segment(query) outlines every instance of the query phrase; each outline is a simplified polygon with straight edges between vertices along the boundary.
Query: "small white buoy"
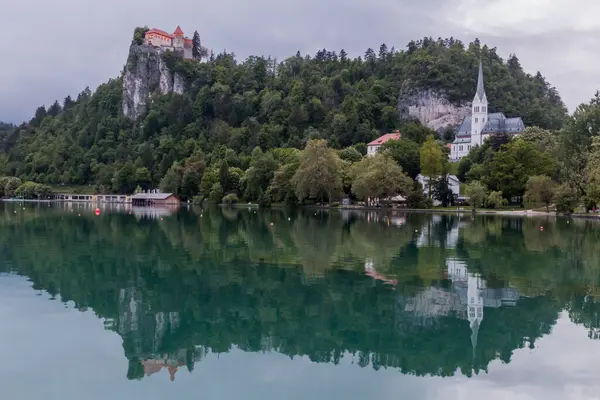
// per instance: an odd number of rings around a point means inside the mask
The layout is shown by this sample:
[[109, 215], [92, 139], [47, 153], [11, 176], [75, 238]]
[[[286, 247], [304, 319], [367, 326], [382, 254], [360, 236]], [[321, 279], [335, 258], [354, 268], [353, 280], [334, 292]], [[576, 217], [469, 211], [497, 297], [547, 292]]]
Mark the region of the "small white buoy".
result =
[[291, 221], [291, 219], [292, 218], [288, 217], [288, 221]]

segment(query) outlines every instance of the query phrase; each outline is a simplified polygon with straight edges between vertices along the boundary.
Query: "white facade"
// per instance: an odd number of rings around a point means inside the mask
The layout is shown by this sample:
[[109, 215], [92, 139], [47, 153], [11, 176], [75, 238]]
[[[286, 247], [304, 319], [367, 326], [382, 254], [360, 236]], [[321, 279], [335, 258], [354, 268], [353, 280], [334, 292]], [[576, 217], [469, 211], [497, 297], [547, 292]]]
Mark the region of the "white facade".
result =
[[381, 145], [369, 145], [367, 148], [367, 154], [368, 156], [372, 156], [376, 154], [379, 150], [381, 147]]

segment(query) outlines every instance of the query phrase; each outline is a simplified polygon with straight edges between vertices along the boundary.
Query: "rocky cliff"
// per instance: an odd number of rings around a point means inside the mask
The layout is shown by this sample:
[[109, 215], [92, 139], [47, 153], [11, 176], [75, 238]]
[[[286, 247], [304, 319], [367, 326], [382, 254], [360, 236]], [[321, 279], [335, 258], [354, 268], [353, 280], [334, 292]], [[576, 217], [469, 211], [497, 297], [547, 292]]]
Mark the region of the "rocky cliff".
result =
[[471, 104], [467, 103], [463, 104], [455, 104], [450, 102], [443, 93], [430, 89], [416, 89], [411, 87], [410, 83], [406, 83], [403, 87], [398, 100], [397, 108], [400, 117], [404, 119], [418, 119], [420, 123], [438, 132], [443, 133], [446, 129], [457, 127], [465, 116], [471, 116]]
[[161, 50], [152, 46], [132, 44], [129, 51], [129, 54], [123, 77], [123, 112], [125, 116], [131, 119], [136, 119], [145, 113], [148, 100], [152, 94], [159, 94], [163, 95], [173, 92], [182, 94], [185, 88], [184, 81], [180, 74], [171, 72], [163, 59]]

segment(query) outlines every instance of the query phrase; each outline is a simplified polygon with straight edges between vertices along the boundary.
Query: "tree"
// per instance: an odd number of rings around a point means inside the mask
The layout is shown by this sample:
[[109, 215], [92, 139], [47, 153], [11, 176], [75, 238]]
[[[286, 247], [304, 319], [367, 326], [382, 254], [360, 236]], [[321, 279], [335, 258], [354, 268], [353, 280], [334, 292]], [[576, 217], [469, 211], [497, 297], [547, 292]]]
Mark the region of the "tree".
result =
[[542, 175], [543, 176], [533, 176], [529, 178], [526, 185], [525, 200], [530, 203], [537, 204], [544, 204], [546, 208], [546, 212], [549, 212], [549, 205], [552, 203], [554, 195], [554, 184], [550, 178]]
[[229, 184], [228, 180], [229, 176], [229, 168], [228, 164], [226, 160], [223, 160], [220, 165], [219, 174], [219, 181], [224, 191], [228, 191], [229, 189]]
[[484, 201], [487, 196], [487, 191], [485, 187], [478, 181], [474, 181], [465, 186], [465, 194], [469, 199], [469, 201], [473, 208], [473, 212], [475, 212], [476, 208], [482, 206]]
[[388, 141], [382, 145], [380, 151], [389, 154], [407, 174], [409, 176], [414, 180], [420, 172], [420, 156], [419, 145], [415, 142], [410, 140], [402, 139], [400, 140], [392, 140]]
[[442, 174], [444, 165], [443, 153], [439, 144], [435, 140], [433, 136], [429, 136], [423, 144], [420, 151], [420, 159], [421, 173], [425, 176], [429, 178], [428, 181], [429, 189], [428, 187], [429, 198], [433, 194], [431, 189], [432, 183], [438, 176]]
[[365, 158], [361, 161], [353, 166], [351, 171], [352, 181], [352, 191], [359, 199], [364, 200], [371, 198], [379, 199], [392, 197], [400, 194], [406, 197], [412, 188], [412, 181], [402, 170], [390, 156], [378, 152], [375, 156]]
[[13, 197], [15, 194], [16, 189], [20, 186], [21, 186], [22, 182], [20, 178], [12, 177], [8, 179], [4, 188], [4, 195], [7, 197]]
[[333, 150], [328, 148], [325, 140], [320, 139], [318, 140], [312, 140], [308, 142], [305, 149], [300, 157], [300, 162], [299, 167], [292, 180], [295, 190], [296, 195], [300, 201], [311, 198], [321, 202], [327, 199], [330, 201], [340, 193], [342, 185], [340, 168], [338, 155]]
[[214, 203], [219, 203], [223, 197], [223, 190], [220, 184], [221, 183], [216, 182], [212, 187], [210, 191], [209, 198], [210, 201]]
[[502, 206], [507, 204], [507, 200], [503, 198], [502, 193], [503, 192], [495, 191], [491, 191], [485, 200], [485, 207], [492, 209], [496, 209], [501, 207]]
[[449, 174], [445, 174], [436, 179], [432, 188], [432, 198], [440, 202], [443, 207], [446, 207], [453, 204], [455, 200], [455, 195], [451, 189], [449, 183]]
[[339, 155], [341, 159], [349, 162], [354, 163], [360, 161], [363, 157], [361, 153], [353, 147], [349, 147], [340, 151]]
[[556, 207], [556, 211], [560, 213], [564, 213], [569, 214], [573, 213], [579, 202], [576, 189], [572, 188], [568, 183], [564, 183], [554, 188], [554, 199]]
[[192, 56], [195, 60], [199, 60], [203, 57], [203, 53], [202, 48], [200, 37], [198, 31], [195, 31], [193, 35], [192, 44]]

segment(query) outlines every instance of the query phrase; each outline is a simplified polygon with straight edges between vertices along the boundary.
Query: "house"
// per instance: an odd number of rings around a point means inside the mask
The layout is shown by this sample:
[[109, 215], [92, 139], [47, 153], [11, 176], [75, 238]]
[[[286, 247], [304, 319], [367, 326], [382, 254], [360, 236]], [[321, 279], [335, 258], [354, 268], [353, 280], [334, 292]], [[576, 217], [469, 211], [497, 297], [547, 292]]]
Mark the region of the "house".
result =
[[376, 154], [379, 150], [383, 144], [391, 140], [401, 140], [401, 135], [399, 130], [394, 131], [396, 132], [389, 133], [382, 136], [367, 144], [367, 155], [372, 156]]
[[179, 205], [180, 201], [174, 194], [170, 193], [138, 193], [131, 196], [132, 205], [137, 206], [174, 206]]
[[[452, 192], [456, 197], [460, 197], [460, 182], [458, 178], [454, 175], [448, 175], [448, 183], [450, 188]], [[429, 177], [424, 176], [420, 174], [415, 178], [421, 185], [423, 187], [423, 191], [425, 196], [429, 196]], [[434, 205], [438, 205], [441, 203], [435, 199]], [[433, 187], [433, 181], [432, 184]]]
[[167, 50], [183, 50], [183, 55], [185, 59], [192, 59], [193, 57], [192, 53], [193, 41], [185, 36], [181, 28], [178, 25], [174, 32], [170, 34], [162, 30], [154, 28], [147, 31], [145, 35], [145, 44], [155, 46]]
[[451, 143], [449, 157], [450, 161], [458, 161], [468, 154], [474, 146], [483, 144], [488, 137], [497, 134], [508, 134], [512, 136], [521, 134], [525, 128], [521, 117], [507, 118], [502, 112], [494, 113], [488, 113], [488, 103], [484, 88], [484, 82], [482, 65], [480, 61], [476, 95], [475, 96], [472, 103], [472, 116], [465, 117], [458, 128], [456, 132], [455, 140]]

